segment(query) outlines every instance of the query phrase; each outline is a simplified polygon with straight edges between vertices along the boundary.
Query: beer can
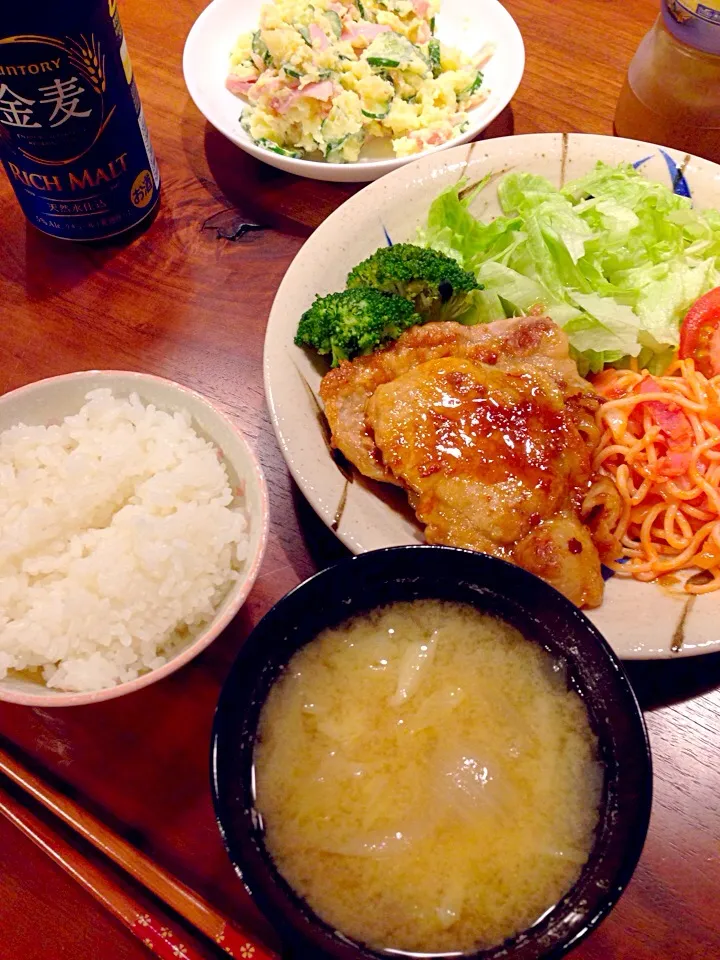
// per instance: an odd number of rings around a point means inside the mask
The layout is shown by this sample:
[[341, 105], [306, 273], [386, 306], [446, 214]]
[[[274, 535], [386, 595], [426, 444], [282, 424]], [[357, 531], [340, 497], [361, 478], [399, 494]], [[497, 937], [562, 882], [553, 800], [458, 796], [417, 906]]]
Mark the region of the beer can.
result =
[[59, 3], [55, 0], [28, 0], [3, 13], [0, 23], [0, 157], [27, 219], [40, 230], [55, 237], [85, 241], [111, 237], [134, 227], [150, 215], [158, 202], [160, 179], [115, 0], [75, 0], [71, 3]]

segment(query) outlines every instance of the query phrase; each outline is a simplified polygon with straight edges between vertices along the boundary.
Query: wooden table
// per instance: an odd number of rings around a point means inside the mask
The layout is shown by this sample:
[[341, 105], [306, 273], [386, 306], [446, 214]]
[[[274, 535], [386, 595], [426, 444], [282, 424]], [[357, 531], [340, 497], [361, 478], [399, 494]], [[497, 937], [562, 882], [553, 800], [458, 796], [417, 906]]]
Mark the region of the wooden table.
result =
[[[230, 628], [206, 653], [167, 680], [131, 696], [95, 706], [55, 711], [0, 705], [0, 732], [37, 768], [182, 879], [274, 944], [273, 935], [248, 899], [228, 863], [213, 819], [208, 780], [208, 746], [212, 715], [220, 685], [244, 637], [275, 600], [302, 579], [345, 553], [295, 490], [275, 441], [264, 402], [261, 361], [265, 322], [281, 276], [310, 232], [357, 188], [292, 178], [252, 160], [211, 129], [189, 100], [180, 71], [184, 39], [205, 0], [123, 0], [121, 10], [145, 110], [164, 178], [161, 212], [147, 233], [131, 241], [95, 250], [54, 241], [26, 227], [5, 180], [0, 184], [1, 339], [0, 392], [55, 374], [94, 367], [134, 369], [167, 376], [207, 394], [239, 424], [261, 457], [271, 492], [271, 536], [264, 566], [249, 600]], [[655, 803], [647, 845], [633, 881], [614, 913], [574, 954], [579, 960], [700, 960], [720, 957], [720, 767], [716, 743], [720, 712], [720, 655], [688, 661], [632, 666], [632, 677], [647, 714], [655, 761]], [[614, 106], [629, 59], [656, 12], [658, 0], [506, 0], [527, 42], [526, 76], [512, 104], [486, 135], [567, 130], [611, 134]], [[6, 822], [0, 819], [0, 956], [5, 960], [148, 960], [146, 950]], [[222, 240], [205, 222], [226, 210], [270, 227], [237, 242]]]

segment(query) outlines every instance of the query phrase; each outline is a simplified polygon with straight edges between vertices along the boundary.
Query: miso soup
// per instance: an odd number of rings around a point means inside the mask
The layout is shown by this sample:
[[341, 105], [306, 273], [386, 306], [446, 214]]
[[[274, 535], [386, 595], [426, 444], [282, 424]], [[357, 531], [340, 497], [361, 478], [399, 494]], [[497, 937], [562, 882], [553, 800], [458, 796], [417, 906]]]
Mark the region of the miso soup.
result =
[[266, 846], [280, 873], [321, 919], [348, 936], [374, 948], [424, 952], [466, 951], [493, 946], [531, 925], [567, 892], [579, 875], [593, 843], [602, 786], [602, 772], [584, 704], [551, 656], [508, 624], [462, 604], [425, 600], [392, 604], [325, 631], [294, 655], [263, 706], [255, 755], [257, 806], [264, 819]]

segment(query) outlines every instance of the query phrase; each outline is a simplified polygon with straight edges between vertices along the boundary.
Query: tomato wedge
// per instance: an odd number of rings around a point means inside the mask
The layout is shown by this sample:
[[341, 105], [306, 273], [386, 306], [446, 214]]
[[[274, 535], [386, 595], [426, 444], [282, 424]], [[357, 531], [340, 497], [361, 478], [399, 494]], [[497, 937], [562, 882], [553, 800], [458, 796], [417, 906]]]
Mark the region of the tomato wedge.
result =
[[698, 299], [686, 314], [681, 327], [679, 353], [680, 359], [693, 358], [697, 369], [708, 378], [720, 375], [720, 287], [717, 287]]

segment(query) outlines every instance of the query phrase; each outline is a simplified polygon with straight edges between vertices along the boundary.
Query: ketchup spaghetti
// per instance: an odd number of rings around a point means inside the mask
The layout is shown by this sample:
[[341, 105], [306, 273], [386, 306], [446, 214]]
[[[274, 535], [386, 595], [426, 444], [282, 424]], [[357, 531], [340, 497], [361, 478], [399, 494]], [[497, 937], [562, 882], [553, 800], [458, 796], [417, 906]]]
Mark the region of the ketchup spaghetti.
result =
[[607, 369], [594, 380], [594, 387], [604, 400], [596, 415], [601, 437], [594, 461], [596, 475], [610, 477], [621, 498], [613, 534], [618, 547], [616, 559], [608, 564], [620, 575], [648, 581], [670, 574], [698, 570], [707, 571], [705, 583], [693, 576], [683, 582], [683, 591], [695, 595], [720, 589], [720, 375], [709, 379], [697, 370], [692, 358], [674, 362], [665, 375], [656, 377], [645, 371]]

